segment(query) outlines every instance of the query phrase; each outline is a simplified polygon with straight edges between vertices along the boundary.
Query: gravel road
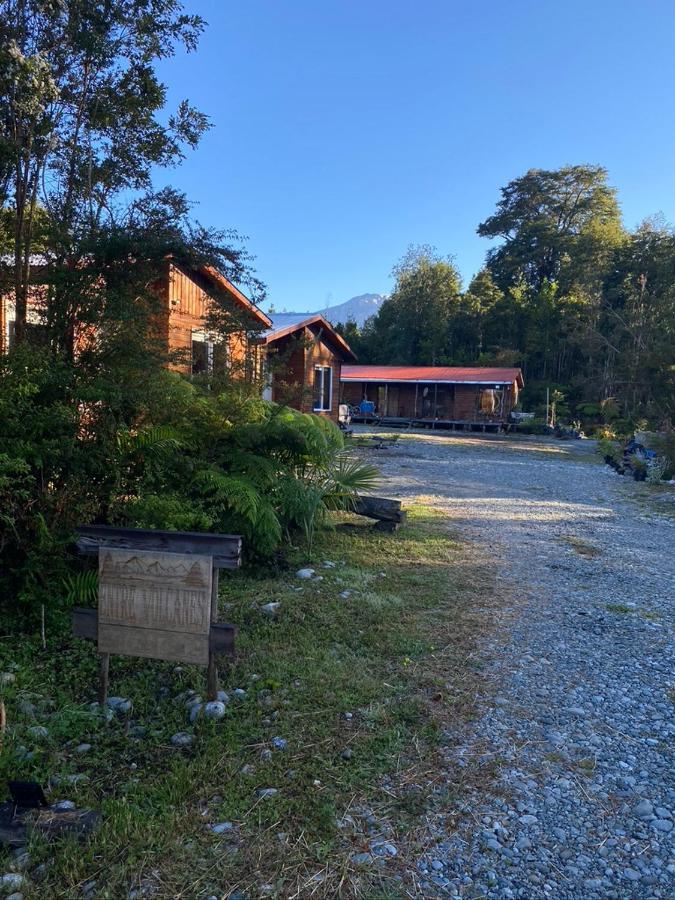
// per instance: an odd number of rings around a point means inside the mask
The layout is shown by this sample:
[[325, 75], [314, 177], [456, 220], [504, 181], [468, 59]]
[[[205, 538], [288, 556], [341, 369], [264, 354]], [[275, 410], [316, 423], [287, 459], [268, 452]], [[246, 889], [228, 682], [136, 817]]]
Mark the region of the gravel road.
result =
[[483, 640], [487, 688], [479, 716], [460, 743], [448, 750], [456, 767], [487, 753], [497, 762], [497, 777], [464, 803], [459, 828], [450, 828], [440, 816], [429, 822], [429, 849], [410, 876], [410, 894], [423, 897], [669, 898], [675, 897], [675, 779], [673, 766], [675, 695], [673, 600], [675, 593], [675, 520], [659, 511], [659, 505], [636, 502], [649, 488], [625, 480], [595, 460], [592, 442], [561, 442], [427, 433], [418, 436], [405, 434], [394, 448], [373, 452], [385, 478], [385, 495], [403, 498], [424, 497], [424, 502], [443, 510], [464, 539], [489, 547], [506, 600]]

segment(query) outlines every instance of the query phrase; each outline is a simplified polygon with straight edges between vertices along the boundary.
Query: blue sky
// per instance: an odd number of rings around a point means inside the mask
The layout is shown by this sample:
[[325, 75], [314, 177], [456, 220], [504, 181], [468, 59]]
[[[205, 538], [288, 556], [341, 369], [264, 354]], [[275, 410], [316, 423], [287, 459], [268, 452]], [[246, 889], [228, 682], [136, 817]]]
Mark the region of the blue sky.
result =
[[453, 256], [466, 282], [482, 264], [488, 244], [476, 235], [476, 225], [493, 211], [501, 187], [531, 167], [552, 168], [569, 163], [600, 163], [608, 169], [629, 227], [657, 211], [673, 220], [675, 180], [675, 4], [670, 0], [281, 0], [184, 0], [187, 8], [204, 16], [209, 25], [196, 54], [181, 54], [161, 66], [171, 105], [186, 97], [210, 116], [214, 128], [178, 170], [158, 176], [184, 190], [197, 203], [196, 216], [207, 225], [235, 228], [247, 235], [257, 270], [276, 309], [305, 310], [340, 302], [358, 293], [391, 291], [391, 269], [410, 243], [428, 243]]

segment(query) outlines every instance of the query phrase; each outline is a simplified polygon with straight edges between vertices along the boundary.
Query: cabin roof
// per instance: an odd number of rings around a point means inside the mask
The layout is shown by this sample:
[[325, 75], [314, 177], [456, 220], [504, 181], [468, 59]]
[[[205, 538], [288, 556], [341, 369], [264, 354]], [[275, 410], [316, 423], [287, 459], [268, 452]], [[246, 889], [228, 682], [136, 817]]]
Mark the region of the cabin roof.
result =
[[322, 340], [329, 345], [345, 360], [355, 361], [356, 357], [346, 341], [321, 314], [295, 313], [282, 313], [273, 315], [271, 326], [263, 335], [263, 341], [268, 345], [302, 330], [308, 328], [320, 331]]
[[224, 275], [219, 270], [212, 266], [204, 265], [196, 269], [201, 275], [217, 287], [226, 291], [238, 304], [242, 308], [247, 311], [257, 320], [260, 325], [269, 328], [271, 324], [271, 319], [248, 298]]
[[524, 383], [521, 368], [469, 367], [420, 367], [398, 366], [348, 365], [342, 367], [341, 381], [346, 382], [428, 383], [509, 384], [517, 383], [518, 387], [522, 388]]

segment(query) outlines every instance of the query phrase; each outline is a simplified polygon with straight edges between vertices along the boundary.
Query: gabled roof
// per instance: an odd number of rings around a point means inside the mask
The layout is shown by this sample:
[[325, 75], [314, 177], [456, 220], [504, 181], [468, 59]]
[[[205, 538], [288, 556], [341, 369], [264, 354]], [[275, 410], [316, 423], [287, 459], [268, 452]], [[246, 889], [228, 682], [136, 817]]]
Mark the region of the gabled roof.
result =
[[319, 333], [323, 342], [331, 346], [345, 360], [356, 361], [356, 356], [344, 339], [322, 315], [318, 314], [296, 313], [283, 313], [281, 314], [274, 314], [270, 328], [262, 336], [265, 344], [269, 345], [283, 338], [308, 328], [315, 333]]
[[250, 300], [231, 282], [219, 271], [215, 267], [206, 265], [197, 268], [196, 271], [218, 288], [227, 292], [238, 304], [243, 309], [250, 313], [258, 322], [262, 326], [269, 328], [272, 323], [270, 318], [264, 313]]
[[342, 367], [341, 380], [347, 382], [381, 382], [434, 383], [509, 384], [517, 383], [518, 387], [522, 388], [524, 384], [522, 373], [519, 368], [469, 367], [428, 367], [351, 365]]

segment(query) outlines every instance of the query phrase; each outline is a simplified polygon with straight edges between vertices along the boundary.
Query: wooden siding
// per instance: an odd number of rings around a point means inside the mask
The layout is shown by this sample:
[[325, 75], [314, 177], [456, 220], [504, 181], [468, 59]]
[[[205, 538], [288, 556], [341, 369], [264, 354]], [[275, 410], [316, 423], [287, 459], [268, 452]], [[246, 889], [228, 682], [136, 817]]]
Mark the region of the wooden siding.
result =
[[494, 413], [483, 412], [480, 408], [480, 392], [490, 386], [471, 384], [389, 384], [369, 382], [347, 382], [342, 384], [341, 398], [343, 402], [357, 407], [363, 399], [374, 402], [377, 415], [423, 420], [439, 420], [480, 424], [489, 423], [507, 423], [510, 412], [515, 404], [513, 385], [504, 386], [504, 402], [501, 410]]
[[[285, 404], [306, 413], [315, 413], [337, 422], [340, 391], [341, 358], [307, 327], [268, 345], [271, 362], [272, 386], [272, 401]], [[331, 409], [326, 411], [314, 411], [314, 371], [316, 366], [329, 366], [332, 370]], [[275, 364], [275, 356], [279, 362]]]

